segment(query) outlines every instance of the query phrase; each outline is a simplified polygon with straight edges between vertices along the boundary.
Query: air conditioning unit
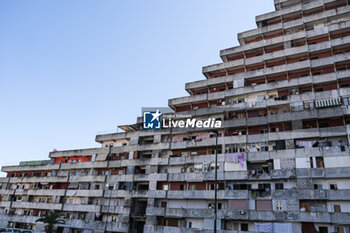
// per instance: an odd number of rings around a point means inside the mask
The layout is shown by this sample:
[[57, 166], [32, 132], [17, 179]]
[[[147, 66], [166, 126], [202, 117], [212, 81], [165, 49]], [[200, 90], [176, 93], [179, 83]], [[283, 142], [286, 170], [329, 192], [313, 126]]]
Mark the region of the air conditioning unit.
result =
[[240, 210], [237, 212], [241, 215], [245, 215], [246, 211], [245, 213], [245, 210]]

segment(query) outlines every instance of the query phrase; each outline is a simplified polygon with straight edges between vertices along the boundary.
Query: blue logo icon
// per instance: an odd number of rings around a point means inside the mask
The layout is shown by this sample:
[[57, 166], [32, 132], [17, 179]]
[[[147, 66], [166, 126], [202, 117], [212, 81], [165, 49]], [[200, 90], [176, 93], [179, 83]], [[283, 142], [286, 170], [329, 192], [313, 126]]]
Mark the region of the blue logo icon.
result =
[[162, 113], [158, 110], [156, 111], [144, 111], [143, 114], [143, 128], [146, 129], [160, 129], [161, 127], [161, 117]]

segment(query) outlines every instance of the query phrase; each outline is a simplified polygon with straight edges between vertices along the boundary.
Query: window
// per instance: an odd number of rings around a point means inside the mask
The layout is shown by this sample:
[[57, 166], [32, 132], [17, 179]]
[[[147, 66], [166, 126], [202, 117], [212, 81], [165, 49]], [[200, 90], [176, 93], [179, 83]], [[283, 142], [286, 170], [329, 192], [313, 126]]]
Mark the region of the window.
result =
[[338, 204], [334, 204], [334, 212], [336, 212], [340, 213], [341, 211], [341, 206]]
[[256, 210], [267, 210], [271, 211], [272, 209], [272, 200], [256, 200]]
[[337, 190], [338, 188], [337, 189], [337, 184], [330, 184], [330, 189], [333, 190]]
[[241, 231], [248, 231], [248, 224], [244, 223], [242, 223], [241, 226]]
[[[210, 171], [215, 171], [215, 163], [211, 163], [210, 166]], [[220, 164], [218, 163], [216, 167], [216, 168], [219, 172], [220, 168]]]
[[195, 190], [196, 189], [196, 185], [194, 184], [190, 184], [189, 189], [190, 190]]
[[314, 184], [314, 189], [317, 190], [322, 190], [323, 189], [323, 185], [321, 184]]
[[313, 157], [310, 157], [310, 168], [314, 168], [313, 159]]
[[316, 164], [317, 168], [324, 168], [324, 164], [323, 157], [316, 157]]
[[[340, 233], [344, 233], [344, 228], [342, 227], [336, 227], [336, 232]], [[350, 0], [349, 0], [349, 1], [350, 1]]]
[[262, 129], [261, 131], [260, 129], [260, 134], [267, 134], [268, 132], [268, 130], [266, 129]]
[[217, 209], [220, 209], [218, 210], [222, 209], [222, 203], [218, 203]]
[[283, 211], [283, 205], [281, 201], [277, 201], [276, 204], [276, 211]]
[[113, 190], [114, 186], [111, 182], [110, 185], [109, 183], [107, 187], [108, 189], [109, 190]]
[[161, 203], [161, 207], [164, 208], [168, 207], [167, 206], [167, 202], [166, 201], [162, 201]]
[[314, 103], [312, 102], [305, 102], [304, 104], [304, 108], [307, 109], [314, 109]]
[[278, 190], [283, 190], [284, 188], [284, 183], [275, 183], [275, 189]]
[[328, 233], [328, 227], [321, 227], [320, 225], [319, 229], [319, 233]]
[[251, 189], [251, 185], [249, 184], [233, 184], [233, 189], [236, 190], [249, 190]]

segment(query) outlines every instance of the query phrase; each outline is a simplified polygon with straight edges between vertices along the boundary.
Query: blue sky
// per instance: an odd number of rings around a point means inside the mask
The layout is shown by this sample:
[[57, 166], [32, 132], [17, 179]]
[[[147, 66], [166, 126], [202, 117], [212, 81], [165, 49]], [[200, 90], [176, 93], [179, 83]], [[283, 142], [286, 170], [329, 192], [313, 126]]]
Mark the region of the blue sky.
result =
[[178, 0], [174, 1], [154, 0], [103, 1], [91, 0], [66, 0], [54, 1], [38, 0], [24, 1], [2, 0], [0, 4], [0, 133], [0, 166], [18, 164], [19, 161], [48, 159], [48, 152], [55, 148], [59, 150], [79, 148], [87, 148], [99, 146], [94, 140], [97, 133], [116, 132], [118, 125], [134, 123], [142, 107], [157, 106], [167, 106], [167, 99], [187, 95], [184, 88], [186, 82], [205, 79], [201, 72], [203, 66], [220, 62], [219, 50], [238, 45], [236, 33], [255, 28], [255, 15], [269, 12], [274, 10], [273, 0]]

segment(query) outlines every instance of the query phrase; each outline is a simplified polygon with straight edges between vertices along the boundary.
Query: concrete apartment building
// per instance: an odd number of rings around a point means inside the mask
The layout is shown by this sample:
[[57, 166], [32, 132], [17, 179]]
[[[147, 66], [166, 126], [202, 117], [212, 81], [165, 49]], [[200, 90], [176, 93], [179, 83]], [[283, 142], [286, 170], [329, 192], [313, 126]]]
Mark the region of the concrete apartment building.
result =
[[100, 135], [95, 140], [101, 144], [100, 148], [50, 152], [48, 161], [21, 162], [18, 166], [3, 166], [2, 171], [7, 173], [7, 177], [0, 178], [0, 227], [30, 228], [38, 232], [44, 231], [44, 224], [34, 222], [41, 215], [51, 210], [61, 211], [65, 216], [66, 223], [58, 226], [58, 232], [111, 232], [180, 233], [213, 232], [214, 204], [214, 154], [218, 152], [218, 225], [218, 233], [235, 232], [322, 233], [350, 233], [350, 47], [350, 0], [274, 0], [276, 11], [256, 16], [257, 29], [246, 31], [238, 34], [240, 46], [219, 51], [223, 63], [203, 67], [203, 73], [206, 79], [185, 84], [189, 96], [169, 100], [169, 107], [180, 114], [191, 115], [199, 119], [213, 118], [222, 120], [222, 126], [218, 130], [218, 147], [216, 151], [216, 136], [210, 129], [186, 129], [182, 128], [143, 130], [142, 118], [138, 118], [135, 124], [119, 126], [126, 132]]

